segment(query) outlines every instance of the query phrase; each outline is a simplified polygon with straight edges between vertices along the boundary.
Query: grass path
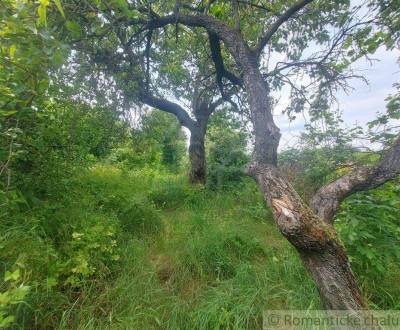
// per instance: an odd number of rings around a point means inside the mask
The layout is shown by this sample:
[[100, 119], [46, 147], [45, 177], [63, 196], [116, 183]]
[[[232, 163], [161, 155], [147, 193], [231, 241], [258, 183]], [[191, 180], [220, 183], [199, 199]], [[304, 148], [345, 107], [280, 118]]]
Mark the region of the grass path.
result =
[[113, 279], [104, 283], [100, 290], [97, 285], [87, 291], [86, 295], [63, 320], [61, 327], [73, 326], [77, 328], [94, 329], [254, 329], [261, 328], [263, 309], [295, 309], [318, 308], [319, 299], [315, 289], [294, 251], [276, 230], [270, 215], [251, 181], [236, 189], [226, 192], [211, 192], [187, 187], [184, 178], [177, 176], [144, 178], [133, 173], [123, 173], [114, 169], [97, 168], [89, 180], [96, 182], [97, 192], [108, 198], [118, 192], [125, 196], [129, 194], [132, 199], [143, 199], [144, 194], [148, 196], [144, 203], [154, 204], [163, 225], [160, 233], [138, 237], [125, 237], [120, 265]]

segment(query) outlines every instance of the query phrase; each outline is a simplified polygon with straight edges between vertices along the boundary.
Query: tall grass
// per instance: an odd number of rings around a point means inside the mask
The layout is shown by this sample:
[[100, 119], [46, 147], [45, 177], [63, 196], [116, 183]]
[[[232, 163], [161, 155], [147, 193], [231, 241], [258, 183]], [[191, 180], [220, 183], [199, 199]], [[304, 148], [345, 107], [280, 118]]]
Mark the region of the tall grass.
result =
[[[186, 179], [180, 176], [158, 177], [154, 175], [146, 180], [140, 179], [141, 189], [136, 189], [137, 174], [131, 173], [121, 180], [122, 173], [114, 173], [112, 178], [105, 172], [106, 179], [112, 181], [112, 188], [96, 183], [97, 194], [104, 196], [109, 192], [123, 190], [123, 199], [134, 199], [145, 194], [149, 203], [153, 203], [159, 208], [164, 230], [152, 236], [130, 238], [124, 243], [120, 265], [113, 280], [103, 283], [99, 293], [99, 287], [89, 287], [84, 299], [78, 301], [63, 313], [59, 328], [119, 329], [133, 328], [160, 329], [170, 329], [261, 328], [262, 311], [267, 308], [307, 308], [319, 306], [319, 299], [315, 288], [293, 250], [281, 237], [275, 228], [269, 211], [265, 209], [262, 199], [251, 181], [245, 182], [241, 188], [223, 192], [212, 192], [198, 188], [188, 188]], [[104, 169], [96, 168], [90, 175], [90, 180], [103, 180]], [[120, 179], [121, 189], [114, 187]]]
[[[260, 329], [262, 325], [262, 312], [267, 309], [319, 309], [321, 305], [317, 291], [301, 263], [297, 254], [276, 229], [270, 213], [252, 181], [244, 180], [240, 187], [222, 191], [214, 191], [188, 186], [185, 177], [151, 171], [124, 171], [108, 165], [99, 165], [77, 177], [75, 189], [54, 207], [29, 211], [30, 218], [21, 219], [18, 226], [6, 227], [1, 235], [2, 259], [4, 264], [11, 265], [19, 258], [24, 258], [26, 282], [32, 286], [26, 305], [16, 312], [18, 324], [14, 328], [113, 329]], [[115, 228], [116, 249], [111, 255], [118, 254], [116, 260], [108, 262], [100, 250], [108, 241], [92, 241], [89, 235], [88, 244], [95, 244], [95, 251], [84, 251], [95, 271], [81, 277], [75, 286], [61, 281], [66, 278], [60, 275], [57, 283], [46, 290], [39, 284], [51, 280], [49, 269], [54, 266], [56, 259], [63, 258], [62, 250], [69, 256], [82, 252], [80, 245], [73, 245], [72, 252], [66, 248], [73, 243], [72, 232], [85, 233], [96, 225], [93, 221], [112, 224]], [[388, 287], [376, 301], [376, 306], [396, 307], [399, 301], [397, 297], [390, 297], [389, 286], [400, 288], [393, 280], [399, 273], [394, 273], [392, 280], [379, 284], [380, 288]], [[54, 228], [46, 232], [36, 229], [41, 227]]]

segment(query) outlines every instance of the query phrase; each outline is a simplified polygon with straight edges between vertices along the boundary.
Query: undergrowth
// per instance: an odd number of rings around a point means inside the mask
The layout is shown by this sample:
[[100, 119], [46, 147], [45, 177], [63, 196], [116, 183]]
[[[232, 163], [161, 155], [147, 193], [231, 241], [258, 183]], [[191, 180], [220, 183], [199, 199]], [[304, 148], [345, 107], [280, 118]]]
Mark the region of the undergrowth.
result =
[[[294, 250], [280, 235], [254, 183], [249, 179], [244, 179], [240, 185], [223, 191], [188, 186], [185, 177], [146, 169], [138, 170], [123, 170], [110, 165], [97, 165], [69, 179], [73, 182], [58, 200], [39, 200], [34, 203], [15, 198], [13, 206], [2, 213], [0, 248], [2, 257], [1, 272], [7, 278], [1, 285], [2, 294], [1, 307], [2, 317], [13, 316], [14, 328], [105, 329], [257, 329], [262, 328], [262, 312], [267, 309], [317, 309], [322, 307], [315, 287]], [[382, 304], [384, 293], [379, 296], [380, 289], [390, 284], [384, 281], [364, 290], [377, 307], [398, 308], [398, 298], [394, 297]], [[400, 273], [394, 268], [394, 277]]]

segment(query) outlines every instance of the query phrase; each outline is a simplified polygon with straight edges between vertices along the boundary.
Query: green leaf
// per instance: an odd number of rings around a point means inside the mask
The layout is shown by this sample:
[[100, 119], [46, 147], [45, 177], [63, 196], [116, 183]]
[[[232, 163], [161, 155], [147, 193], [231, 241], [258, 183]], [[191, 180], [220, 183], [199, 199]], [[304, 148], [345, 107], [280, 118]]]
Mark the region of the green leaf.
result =
[[0, 314], [0, 328], [4, 328], [10, 325], [14, 322], [14, 316], [12, 315], [8, 315], [10, 316], [2, 317], [4, 316]]
[[19, 111], [15, 110], [3, 110], [0, 112], [0, 116], [7, 117], [15, 114]]
[[17, 48], [15, 44], [11, 45], [9, 49], [9, 53], [10, 59], [13, 59], [15, 56], [16, 48]]
[[39, 25], [41, 25], [47, 27], [47, 8], [49, 4], [49, 0], [39, 0], [40, 4], [37, 11], [39, 16], [38, 21]]
[[5, 273], [5, 277], [4, 280], [7, 281], [17, 281], [20, 277], [20, 270], [18, 269], [13, 272], [6, 271]]
[[67, 29], [72, 33], [73, 37], [80, 37], [81, 34], [81, 30], [80, 26], [77, 22], [73, 21], [67, 21], [66, 24]]
[[59, 11], [65, 20], [65, 17], [66, 19], [65, 14], [62, 7], [61, 2], [60, 0], [54, 0], [55, 3]]

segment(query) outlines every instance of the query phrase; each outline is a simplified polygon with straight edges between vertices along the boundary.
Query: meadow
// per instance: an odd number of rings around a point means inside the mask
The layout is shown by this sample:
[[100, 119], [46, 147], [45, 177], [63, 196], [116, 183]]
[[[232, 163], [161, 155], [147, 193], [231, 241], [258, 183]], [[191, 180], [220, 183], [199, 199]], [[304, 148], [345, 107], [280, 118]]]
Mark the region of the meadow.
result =
[[[238, 186], [222, 191], [189, 186], [184, 175], [146, 169], [125, 169], [121, 166], [109, 164], [96, 164], [69, 180], [70, 186], [52, 201], [43, 201], [33, 208], [22, 205], [27, 201], [17, 200], [15, 206], [19, 210], [9, 222], [2, 221], [0, 246], [7, 272], [18, 271], [10, 290], [10, 296], [16, 295], [21, 282], [26, 289], [24, 302], [14, 306], [16, 328], [101, 329], [125, 329], [129, 328], [160, 329], [256, 329], [262, 328], [262, 312], [267, 309], [322, 309], [318, 293], [294, 249], [280, 234], [253, 181], [246, 177]], [[372, 308], [399, 308], [400, 276], [398, 265], [392, 265], [389, 272], [378, 278], [367, 269], [359, 269], [359, 276], [365, 280], [364, 290]]]

